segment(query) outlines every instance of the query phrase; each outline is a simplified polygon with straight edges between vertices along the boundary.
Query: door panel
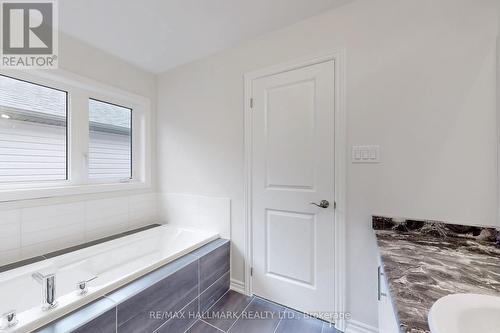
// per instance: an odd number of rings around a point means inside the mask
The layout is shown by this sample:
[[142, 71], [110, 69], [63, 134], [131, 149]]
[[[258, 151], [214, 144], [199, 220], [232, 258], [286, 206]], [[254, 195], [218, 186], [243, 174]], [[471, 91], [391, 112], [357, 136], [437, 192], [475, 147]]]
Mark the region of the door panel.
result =
[[[333, 241], [334, 219], [334, 68], [333, 60], [260, 78], [252, 81], [252, 94], [254, 102], [252, 113], [252, 215], [253, 237], [253, 293], [304, 312], [334, 312], [334, 245]], [[332, 205], [324, 210], [309, 203], [329, 200]]]
[[[265, 134], [267, 138], [267, 183], [270, 188], [286, 188], [311, 189], [314, 184], [313, 140], [314, 136], [314, 81], [306, 81], [302, 82], [294, 82], [275, 88], [270, 89], [266, 91], [266, 125]], [[294, 133], [293, 137], [289, 133]]]
[[[315, 244], [316, 228], [316, 220], [314, 214], [307, 214], [290, 212], [267, 210], [266, 251], [267, 266], [266, 273], [293, 283], [297, 283], [314, 287], [315, 283], [315, 273], [316, 269], [315, 264], [316, 248]], [[299, 247], [293, 240], [301, 241]], [[301, 264], [299, 265], [295, 264], [298, 260]]]

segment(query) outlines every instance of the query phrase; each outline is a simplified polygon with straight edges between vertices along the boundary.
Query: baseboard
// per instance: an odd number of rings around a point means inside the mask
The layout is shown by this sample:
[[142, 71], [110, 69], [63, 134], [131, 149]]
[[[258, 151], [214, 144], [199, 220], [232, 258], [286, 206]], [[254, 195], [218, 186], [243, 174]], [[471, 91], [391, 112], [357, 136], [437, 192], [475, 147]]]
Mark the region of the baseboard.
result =
[[378, 328], [353, 320], [348, 320], [346, 326], [346, 328], [345, 333], [378, 333]]
[[235, 279], [231, 279], [230, 285], [230, 289], [242, 294], [245, 294], [245, 284], [241, 281]]

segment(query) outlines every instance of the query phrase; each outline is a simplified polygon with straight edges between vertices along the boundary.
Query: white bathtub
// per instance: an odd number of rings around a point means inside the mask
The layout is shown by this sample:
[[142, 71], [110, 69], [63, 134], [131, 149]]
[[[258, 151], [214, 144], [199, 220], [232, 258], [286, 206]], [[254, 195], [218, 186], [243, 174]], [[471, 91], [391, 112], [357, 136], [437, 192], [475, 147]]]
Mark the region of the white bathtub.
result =
[[[185, 229], [165, 225], [72, 252], [39, 262], [0, 273], [0, 314], [16, 309], [18, 325], [0, 332], [30, 332], [104, 295], [117, 288], [218, 238], [218, 234], [209, 232]], [[56, 273], [56, 294], [58, 306], [46, 311], [42, 311], [42, 286], [31, 277], [34, 272]], [[84, 295], [79, 294], [76, 287], [79, 281], [88, 280], [97, 277], [88, 284], [88, 292]]]

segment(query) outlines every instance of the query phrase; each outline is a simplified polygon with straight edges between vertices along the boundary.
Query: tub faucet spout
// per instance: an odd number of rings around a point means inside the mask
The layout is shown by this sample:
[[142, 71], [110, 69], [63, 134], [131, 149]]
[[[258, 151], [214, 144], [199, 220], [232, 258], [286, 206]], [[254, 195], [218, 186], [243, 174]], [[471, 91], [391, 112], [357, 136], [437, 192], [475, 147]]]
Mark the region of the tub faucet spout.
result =
[[53, 308], [57, 306], [56, 295], [56, 285], [55, 274], [51, 273], [52, 274], [44, 274], [37, 272], [31, 275], [36, 281], [42, 285], [42, 310], [46, 311]]

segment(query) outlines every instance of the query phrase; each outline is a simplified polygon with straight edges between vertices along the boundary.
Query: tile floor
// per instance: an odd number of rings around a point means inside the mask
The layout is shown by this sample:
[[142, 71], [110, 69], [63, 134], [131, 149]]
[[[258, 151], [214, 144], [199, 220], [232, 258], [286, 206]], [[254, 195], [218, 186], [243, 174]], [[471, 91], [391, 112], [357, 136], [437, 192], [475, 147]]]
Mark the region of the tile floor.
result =
[[309, 318], [302, 314], [292, 310], [257, 297], [249, 297], [230, 290], [185, 332], [188, 333], [218, 333], [222, 332], [237, 333], [330, 333], [341, 333], [327, 323], [313, 318]]

